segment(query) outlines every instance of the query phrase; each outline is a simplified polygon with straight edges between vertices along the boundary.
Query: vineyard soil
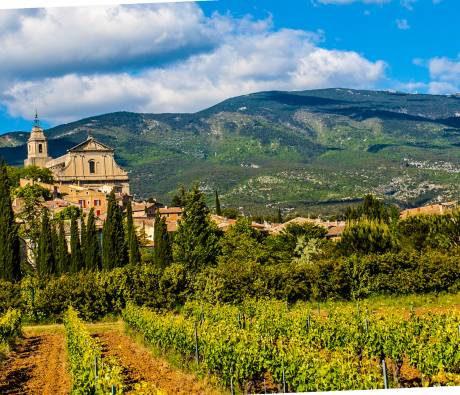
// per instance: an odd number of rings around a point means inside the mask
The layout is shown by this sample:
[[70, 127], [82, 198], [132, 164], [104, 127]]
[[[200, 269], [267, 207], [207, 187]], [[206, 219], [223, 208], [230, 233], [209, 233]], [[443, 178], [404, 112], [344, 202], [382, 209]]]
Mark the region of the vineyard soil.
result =
[[97, 331], [96, 335], [103, 346], [103, 352], [105, 356], [115, 357], [123, 368], [125, 376], [125, 382], [127, 393], [135, 393], [134, 389], [136, 384], [146, 383], [152, 384], [166, 394], [217, 395], [219, 392], [203, 381], [197, 379], [194, 375], [182, 372], [172, 367], [165, 361], [152, 355], [150, 351], [117, 329], [105, 331]]
[[67, 369], [64, 334], [62, 328], [57, 326], [51, 326], [52, 330], [48, 330], [37, 332], [36, 328], [32, 331], [26, 329], [24, 338], [20, 340], [15, 348], [11, 353], [0, 371], [0, 394], [23, 394], [32, 395], [36, 394], [45, 395], [61, 395], [68, 394], [70, 390], [70, 379]]

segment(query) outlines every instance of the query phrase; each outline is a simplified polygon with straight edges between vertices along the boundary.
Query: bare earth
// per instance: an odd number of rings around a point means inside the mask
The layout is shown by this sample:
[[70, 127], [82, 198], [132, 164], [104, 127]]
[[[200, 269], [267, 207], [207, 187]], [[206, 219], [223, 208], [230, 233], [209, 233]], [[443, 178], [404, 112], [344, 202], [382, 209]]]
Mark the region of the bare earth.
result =
[[125, 375], [125, 383], [128, 391], [132, 391], [136, 383], [146, 382], [152, 384], [163, 393], [170, 395], [174, 394], [189, 395], [217, 395], [221, 393], [214, 389], [204, 381], [197, 379], [194, 375], [183, 372], [172, 367], [165, 361], [152, 355], [150, 351], [137, 343], [128, 336], [116, 330], [101, 332], [96, 335], [102, 344], [105, 355], [117, 358], [121, 366], [123, 366]]
[[26, 334], [24, 339], [20, 342], [16, 348], [9, 356], [8, 360], [1, 366], [0, 373], [0, 394], [55, 395], [68, 394], [70, 390], [70, 380], [67, 370], [65, 343], [63, 331], [56, 333]]

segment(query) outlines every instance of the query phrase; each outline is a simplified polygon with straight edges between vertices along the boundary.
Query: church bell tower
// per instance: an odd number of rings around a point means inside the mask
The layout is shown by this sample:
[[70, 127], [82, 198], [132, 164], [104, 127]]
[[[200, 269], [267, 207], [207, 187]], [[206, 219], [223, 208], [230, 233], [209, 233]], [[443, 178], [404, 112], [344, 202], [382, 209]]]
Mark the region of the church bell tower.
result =
[[46, 163], [52, 159], [48, 155], [48, 150], [47, 139], [42, 128], [41, 127], [37, 112], [35, 115], [34, 125], [27, 144], [28, 153], [28, 157], [24, 162], [24, 166], [31, 166], [46, 167]]

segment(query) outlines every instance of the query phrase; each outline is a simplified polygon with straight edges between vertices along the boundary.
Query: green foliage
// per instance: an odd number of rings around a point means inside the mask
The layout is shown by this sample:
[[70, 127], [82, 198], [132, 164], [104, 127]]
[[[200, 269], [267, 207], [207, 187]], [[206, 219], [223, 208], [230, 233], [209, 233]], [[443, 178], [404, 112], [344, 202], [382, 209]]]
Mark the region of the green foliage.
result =
[[101, 257], [100, 252], [99, 239], [95, 221], [94, 208], [92, 208], [88, 216], [86, 228], [86, 247], [84, 253], [85, 267], [89, 270], [97, 270], [101, 269]]
[[[66, 334], [67, 351], [72, 379], [72, 394], [87, 395], [101, 395], [111, 393], [111, 385], [117, 386], [117, 393], [123, 394], [123, 385], [122, 368], [116, 364], [115, 360], [105, 359], [102, 364], [102, 353], [101, 348], [95, 339], [91, 337], [82, 321], [78, 318], [78, 312], [70, 306], [64, 316], [64, 323]], [[95, 365], [97, 365], [98, 372], [95, 371]]]
[[107, 218], [104, 224], [103, 230], [102, 253], [102, 268], [105, 270], [109, 270], [116, 267], [124, 266], [128, 260], [125, 238], [125, 233], [123, 223], [123, 218], [121, 209], [115, 199], [115, 194], [113, 190], [108, 197], [108, 205]]
[[38, 275], [43, 278], [50, 276], [56, 273], [56, 269], [55, 254], [53, 250], [53, 239], [48, 210], [43, 208], [42, 214], [41, 227], [36, 264]]
[[222, 212], [219, 198], [217, 190], [215, 192], [215, 211], [216, 215], [222, 216]]
[[19, 169], [20, 178], [25, 178], [31, 180], [48, 184], [53, 184], [54, 180], [53, 175], [50, 169], [36, 166], [28, 166], [23, 168]]
[[167, 267], [171, 264], [173, 260], [172, 255], [172, 242], [170, 234], [168, 233], [167, 226], [165, 218], [163, 218], [157, 213], [155, 217], [154, 228], [154, 261], [157, 266], [163, 268], [163, 269]]
[[278, 246], [281, 251], [287, 251], [292, 256], [297, 246], [298, 241], [300, 237], [303, 237], [304, 241], [308, 242], [308, 240], [313, 239], [324, 239], [328, 231], [324, 227], [311, 223], [307, 222], [302, 224], [296, 223], [291, 223], [287, 225], [277, 237], [279, 240]]
[[178, 192], [174, 195], [172, 199], [172, 203], [171, 203], [173, 207], [185, 207], [186, 203], [186, 191], [183, 185], [182, 184], [179, 188]]
[[127, 240], [126, 240], [128, 248], [129, 263], [133, 265], [139, 264], [141, 260], [141, 256], [139, 248], [139, 242], [137, 234], [133, 223], [132, 206], [131, 202], [128, 203], [126, 218], [127, 218], [127, 235], [126, 233]]
[[215, 226], [211, 221], [208, 208], [206, 206], [203, 195], [196, 185], [186, 194], [186, 202], [182, 217], [179, 222], [178, 230], [174, 238], [173, 251], [174, 261], [182, 264], [187, 267], [191, 273], [195, 273], [207, 266], [215, 264], [218, 252], [217, 242], [218, 242], [217, 230]]
[[129, 304], [122, 314], [125, 322], [141, 334], [148, 343], [165, 351], [172, 349], [188, 360], [195, 355], [195, 340], [198, 344], [199, 368], [203, 373], [218, 375], [223, 386], [230, 386], [230, 382], [244, 391], [249, 383], [263, 389], [263, 380], [270, 376], [274, 384], [273, 390], [280, 392], [284, 376], [288, 392], [370, 389], [383, 388], [380, 362], [382, 357], [398, 364], [405, 355], [422, 374], [427, 384], [436, 382], [436, 375], [443, 371], [459, 376], [458, 360], [460, 349], [457, 330], [460, 320], [458, 312], [439, 314], [435, 316], [429, 314], [405, 316], [403, 311], [385, 316], [375, 314], [367, 309], [359, 310], [352, 306], [331, 306], [325, 314], [319, 314], [314, 306], [301, 304], [290, 309], [283, 302], [267, 300], [257, 302], [249, 300], [238, 306], [196, 303], [186, 304], [181, 314], [171, 313], [163, 314]]
[[68, 251], [68, 247], [65, 232], [64, 223], [61, 219], [58, 226], [58, 239], [57, 248], [55, 253], [56, 259], [56, 274], [59, 275], [66, 273], [70, 271], [70, 256]]
[[20, 187], [15, 190], [15, 196], [18, 198], [22, 198], [26, 200], [33, 200], [37, 201], [44, 200], [50, 200], [52, 197], [51, 192], [47, 189], [37, 184], [32, 185], [27, 185], [23, 187]]
[[80, 207], [74, 206], [68, 206], [63, 209], [57, 213], [55, 214], [54, 219], [59, 220], [70, 220], [73, 218], [83, 218], [83, 211]]
[[71, 230], [70, 248], [71, 252], [70, 263], [70, 273], [76, 273], [84, 268], [84, 263], [81, 248], [80, 234], [78, 224], [78, 219], [72, 216], [71, 223], [71, 227], [70, 232]]
[[4, 344], [17, 337], [21, 335], [22, 320], [21, 311], [14, 309], [9, 309], [4, 315], [0, 316], [0, 346], [2, 343]]
[[236, 219], [241, 216], [238, 210], [234, 208], [228, 207], [221, 209], [221, 215], [226, 218], [231, 219]]
[[10, 281], [15, 281], [20, 280], [21, 276], [20, 261], [20, 247], [18, 233], [18, 227], [15, 221], [14, 214], [12, 208], [10, 193], [10, 184], [5, 163], [0, 163], [0, 278]]
[[398, 238], [401, 239], [401, 244], [407, 248], [412, 248], [416, 250], [430, 249], [440, 249], [447, 250], [459, 246], [460, 242], [460, 211], [453, 211], [455, 212], [442, 215], [421, 215], [409, 217], [398, 222], [396, 233]]
[[398, 245], [397, 241], [389, 225], [382, 220], [373, 220], [365, 218], [360, 220], [348, 222], [346, 227], [343, 232], [340, 240], [337, 245], [337, 249], [346, 255], [357, 253], [366, 254], [383, 253], [397, 249]]
[[399, 216], [399, 213], [396, 207], [394, 206], [387, 207], [383, 202], [370, 194], [365, 195], [362, 203], [356, 207], [348, 207], [345, 213], [346, 219], [350, 221], [355, 221], [361, 219], [366, 219], [380, 221], [388, 223], [392, 220], [397, 220]]

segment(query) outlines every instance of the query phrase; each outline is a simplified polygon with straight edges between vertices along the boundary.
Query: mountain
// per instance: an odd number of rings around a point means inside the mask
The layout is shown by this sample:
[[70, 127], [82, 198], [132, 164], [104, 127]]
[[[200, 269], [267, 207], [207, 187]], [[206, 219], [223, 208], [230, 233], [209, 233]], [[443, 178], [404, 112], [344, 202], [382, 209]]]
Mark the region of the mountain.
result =
[[[414, 206], [434, 201], [459, 199], [460, 161], [460, 96], [425, 95], [343, 89], [325, 89], [299, 92], [263, 92], [233, 98], [194, 114], [141, 114], [122, 112], [93, 117], [47, 130], [51, 154], [54, 158], [87, 137], [88, 133], [116, 149], [118, 162], [129, 170], [134, 194], [144, 197], [154, 196], [167, 202], [179, 184], [189, 185], [197, 181], [210, 192], [218, 188], [224, 206], [242, 207], [245, 212], [256, 211], [273, 212], [279, 205], [287, 212], [293, 211], [315, 213], [334, 210], [339, 206], [355, 201], [368, 192], [373, 192], [403, 207]], [[0, 135], [0, 153], [9, 163], [20, 165], [25, 157], [27, 133], [17, 132]]]

